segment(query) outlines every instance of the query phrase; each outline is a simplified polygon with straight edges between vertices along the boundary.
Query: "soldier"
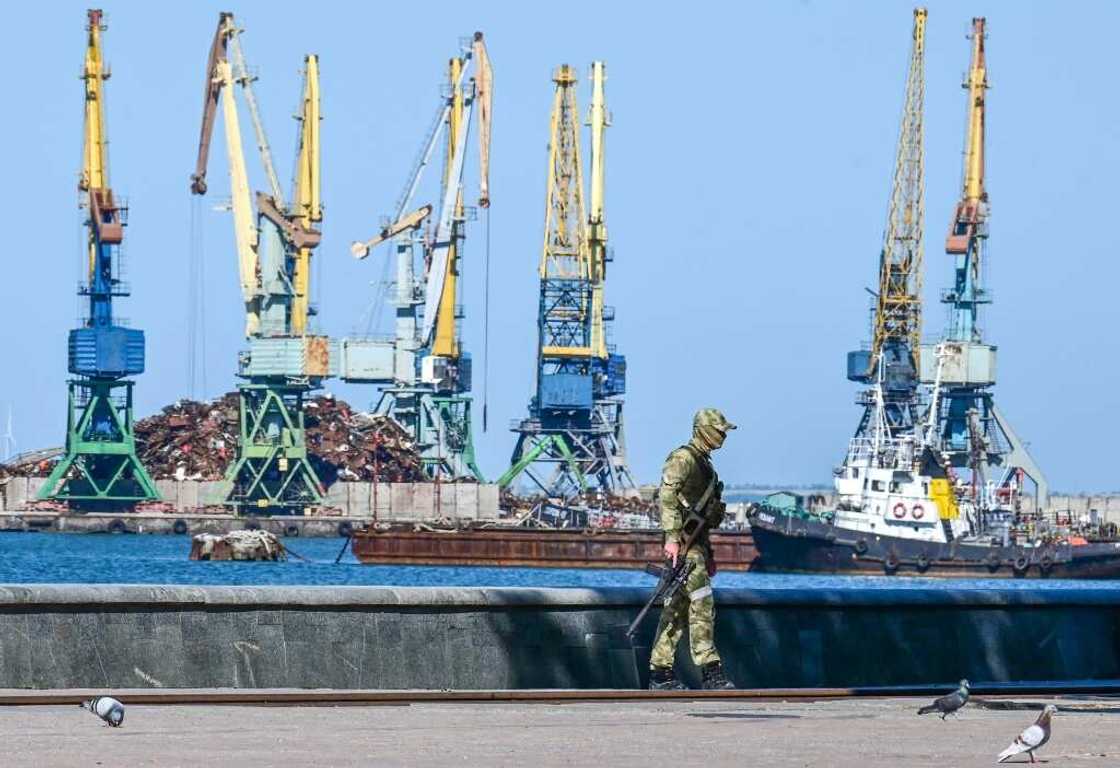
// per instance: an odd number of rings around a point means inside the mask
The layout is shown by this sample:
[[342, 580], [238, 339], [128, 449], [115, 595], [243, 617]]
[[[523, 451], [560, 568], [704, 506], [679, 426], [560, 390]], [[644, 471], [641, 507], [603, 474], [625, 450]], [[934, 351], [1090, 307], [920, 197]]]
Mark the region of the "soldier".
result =
[[649, 689], [654, 690], [681, 690], [686, 688], [675, 676], [673, 670], [675, 650], [688, 621], [692, 662], [702, 669], [703, 689], [733, 689], [734, 685], [725, 676], [720, 658], [714, 644], [714, 601], [710, 579], [717, 572], [707, 531], [703, 531], [687, 551], [681, 552], [682, 542], [697, 522], [689, 517], [694, 514], [704, 518], [708, 528], [718, 527], [723, 519], [725, 507], [721, 497], [722, 487], [711, 461], [711, 452], [721, 447], [729, 430], [736, 429], [718, 409], [706, 408], [698, 411], [694, 417], [692, 438], [688, 443], [672, 452], [665, 462], [659, 493], [662, 525], [665, 533], [664, 555], [675, 563], [680, 556], [695, 564], [684, 587], [663, 608], [652, 652]]

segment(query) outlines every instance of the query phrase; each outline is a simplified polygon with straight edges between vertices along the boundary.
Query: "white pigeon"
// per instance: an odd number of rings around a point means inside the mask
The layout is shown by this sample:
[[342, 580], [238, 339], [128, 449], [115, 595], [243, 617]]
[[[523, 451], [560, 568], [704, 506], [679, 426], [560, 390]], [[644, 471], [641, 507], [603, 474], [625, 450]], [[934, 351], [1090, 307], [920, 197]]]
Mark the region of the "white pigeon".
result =
[[98, 696], [84, 702], [80, 702], [79, 706], [93, 713], [101, 719], [111, 727], [118, 727], [123, 723], [124, 715], [124, 705], [118, 700], [109, 696]]
[[1034, 751], [1048, 742], [1051, 734], [1051, 718], [1057, 711], [1056, 705], [1048, 704], [1042, 711], [1035, 723], [1023, 730], [1013, 743], [998, 756], [997, 763], [1002, 763], [1013, 756], [1025, 752], [1029, 755], [1031, 764], [1035, 762]]

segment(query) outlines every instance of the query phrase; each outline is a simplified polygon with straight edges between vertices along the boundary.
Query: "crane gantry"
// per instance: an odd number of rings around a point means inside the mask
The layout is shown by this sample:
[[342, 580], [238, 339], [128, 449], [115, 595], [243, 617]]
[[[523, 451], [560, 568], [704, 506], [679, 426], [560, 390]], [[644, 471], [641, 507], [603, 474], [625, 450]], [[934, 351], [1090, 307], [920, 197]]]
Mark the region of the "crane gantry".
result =
[[[925, 8], [916, 8], [913, 17], [912, 42], [890, 200], [879, 261], [879, 282], [873, 318], [873, 334], [870, 349], [851, 352], [848, 357], [848, 378], [861, 383], [877, 382], [881, 391], [882, 418], [892, 436], [911, 434], [921, 418], [921, 394], [919, 390], [924, 206], [924, 129], [923, 125], [925, 33], [928, 14]], [[876, 426], [880, 411], [878, 398], [864, 392], [857, 401], [865, 407], [855, 437], [866, 437]]]
[[[305, 57], [294, 187], [290, 204], [283, 199], [271, 157], [232, 14], [222, 13], [210, 48], [204, 85], [204, 104], [197, 159], [190, 189], [196, 195], [205, 194], [210, 144], [220, 102], [223, 115], [239, 276], [246, 315], [245, 332], [250, 348], [239, 357], [241, 430], [235, 460], [227, 470], [223, 492], [224, 502], [242, 512], [261, 507], [275, 511], [297, 511], [320, 502], [325, 489], [308, 459], [303, 410], [304, 397], [335, 372], [338, 349], [328, 338], [308, 331], [311, 251], [322, 238], [315, 226], [322, 220], [319, 162], [319, 60], [314, 54]], [[259, 151], [272, 194], [256, 193], [255, 212], [248, 182], [234, 87], [239, 85], [252, 117]]]
[[[465, 477], [483, 479], [475, 461], [471, 408], [471, 356], [463, 348], [460, 324], [463, 315], [459, 301], [466, 222], [471, 212], [464, 203], [464, 181], [470, 128], [478, 122], [478, 207], [490, 206], [489, 182], [492, 70], [482, 33], [478, 31], [448, 63], [448, 86], [440, 101], [436, 116], [390, 221], [371, 239], [351, 245], [353, 256], [363, 260], [380, 242], [394, 242], [396, 263], [396, 328], [392, 341], [370, 339], [342, 340], [342, 380], [355, 383], [370, 383], [383, 386], [376, 410], [392, 416], [413, 437], [428, 477], [450, 479]], [[411, 209], [433, 155], [442, 140], [445, 161], [437, 191], [438, 202]]]
[[54, 499], [95, 509], [127, 506], [159, 498], [154, 484], [137, 457], [133, 427], [133, 382], [126, 377], [144, 372], [145, 343], [143, 331], [120, 326], [113, 313], [113, 298], [129, 296], [127, 284], [122, 280], [120, 250], [127, 221], [127, 207], [116, 198], [110, 186], [103, 83], [111, 76], [102, 59], [101, 34], [106, 28], [101, 9], [87, 11], [87, 43], [82, 77], [84, 96], [83, 160], [78, 184], [86, 214], [86, 279], [78, 293], [88, 298], [88, 312], [81, 327], [70, 331], [68, 342], [68, 371], [78, 377], [69, 382], [68, 424], [65, 453], [39, 492], [39, 499]]
[[591, 490], [613, 496], [637, 493], [626, 459], [622, 409], [625, 389], [625, 358], [607, 345], [608, 325], [614, 314], [603, 304], [608, 253], [605, 214], [605, 130], [609, 126], [604, 93], [605, 63], [595, 61], [591, 66], [590, 144], [590, 208], [585, 207], [575, 69], [563, 64], [553, 74], [555, 89], [551, 115], [544, 234], [539, 270], [540, 281], [536, 391], [529, 404], [529, 416], [512, 427], [518, 435], [509, 470], [497, 482], [504, 488], [524, 473], [547, 498], [560, 500], [565, 507], [579, 495]]
[[[961, 192], [946, 240], [946, 253], [954, 258], [954, 285], [943, 294], [942, 301], [948, 306], [950, 317], [942, 345], [939, 401], [931, 420], [937, 427], [942, 450], [955, 468], [970, 470], [974, 500], [981, 504], [992, 501], [981, 496], [994, 493], [1004, 502], [1023, 489], [1025, 478], [1034, 484], [1037, 508], [1047, 506], [1049, 484], [1010, 423], [995, 404], [991, 390], [996, 381], [996, 347], [985, 342], [979, 320], [979, 308], [992, 300], [983, 282], [990, 210], [985, 181], [986, 94], [989, 87], [985, 53], [986, 19], [972, 19], [970, 68], [962, 85], [967, 94], [966, 129]], [[928, 348], [923, 356], [922, 381], [933, 382], [937, 376], [934, 356]]]

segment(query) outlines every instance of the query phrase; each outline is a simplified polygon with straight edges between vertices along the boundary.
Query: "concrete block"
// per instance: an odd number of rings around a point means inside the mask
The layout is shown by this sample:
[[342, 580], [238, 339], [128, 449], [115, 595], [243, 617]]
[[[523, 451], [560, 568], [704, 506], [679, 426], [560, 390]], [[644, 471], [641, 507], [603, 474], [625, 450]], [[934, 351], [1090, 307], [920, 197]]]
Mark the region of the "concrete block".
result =
[[456, 497], [456, 517], [459, 519], [477, 519], [479, 516], [479, 485], [474, 483], [463, 483], [455, 485]]
[[194, 509], [204, 505], [200, 497], [201, 485], [200, 481], [192, 480], [187, 480], [177, 483], [177, 495], [178, 499], [177, 508], [182, 511]]
[[413, 519], [410, 516], [414, 507], [413, 496], [413, 484], [405, 483], [393, 483], [390, 485], [391, 491], [391, 502], [390, 519], [397, 520], [404, 520]]
[[347, 514], [351, 516], [366, 519], [371, 518], [372, 483], [363, 482], [346, 483], [349, 487], [349, 501]]
[[204, 481], [199, 483], [198, 496], [199, 504], [205, 506], [219, 506], [224, 502], [224, 481]]
[[452, 519], [457, 519], [457, 484], [432, 483], [433, 497], [433, 502], [436, 515], [441, 518]]
[[478, 519], [489, 520], [497, 519], [499, 516], [499, 487], [495, 484], [484, 484], [478, 486], [479, 492], [478, 515]]
[[173, 480], [155, 480], [156, 489], [163, 501], [174, 505], [176, 509], [182, 511], [184, 508], [179, 500], [178, 487], [178, 483]]
[[375, 519], [387, 519], [391, 517], [392, 505], [392, 491], [391, 484], [387, 483], [375, 483], [373, 489], [374, 494], [371, 504], [371, 513]]
[[349, 489], [350, 483], [342, 482], [336, 482], [328, 488], [324, 500], [324, 505], [341, 509], [344, 514], [349, 514]]
[[438, 514], [435, 504], [434, 484], [429, 483], [415, 483], [412, 489], [412, 508], [408, 513], [407, 519], [416, 520], [427, 520]]

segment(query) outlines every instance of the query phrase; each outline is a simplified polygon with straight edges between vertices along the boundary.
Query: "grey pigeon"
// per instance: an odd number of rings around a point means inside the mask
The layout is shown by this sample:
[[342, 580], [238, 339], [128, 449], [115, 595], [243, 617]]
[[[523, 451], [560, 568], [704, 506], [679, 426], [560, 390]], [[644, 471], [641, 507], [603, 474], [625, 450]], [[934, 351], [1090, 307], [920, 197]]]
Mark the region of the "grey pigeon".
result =
[[123, 723], [124, 715], [124, 705], [118, 700], [109, 696], [98, 696], [84, 702], [80, 702], [79, 706], [93, 713], [109, 725], [113, 727], [118, 727]]
[[961, 708], [968, 702], [970, 693], [970, 682], [966, 679], [962, 679], [957, 690], [938, 698], [930, 705], [921, 707], [918, 711], [919, 716], [933, 712], [939, 712], [943, 721], [948, 714], [954, 713]]
[[997, 763], [1003, 763], [1011, 757], [1025, 752], [1029, 755], [1031, 764], [1035, 762], [1034, 751], [1048, 742], [1051, 734], [1051, 718], [1057, 711], [1057, 706], [1050, 704], [1045, 707], [1035, 723], [1023, 730], [1013, 743], [998, 756]]

